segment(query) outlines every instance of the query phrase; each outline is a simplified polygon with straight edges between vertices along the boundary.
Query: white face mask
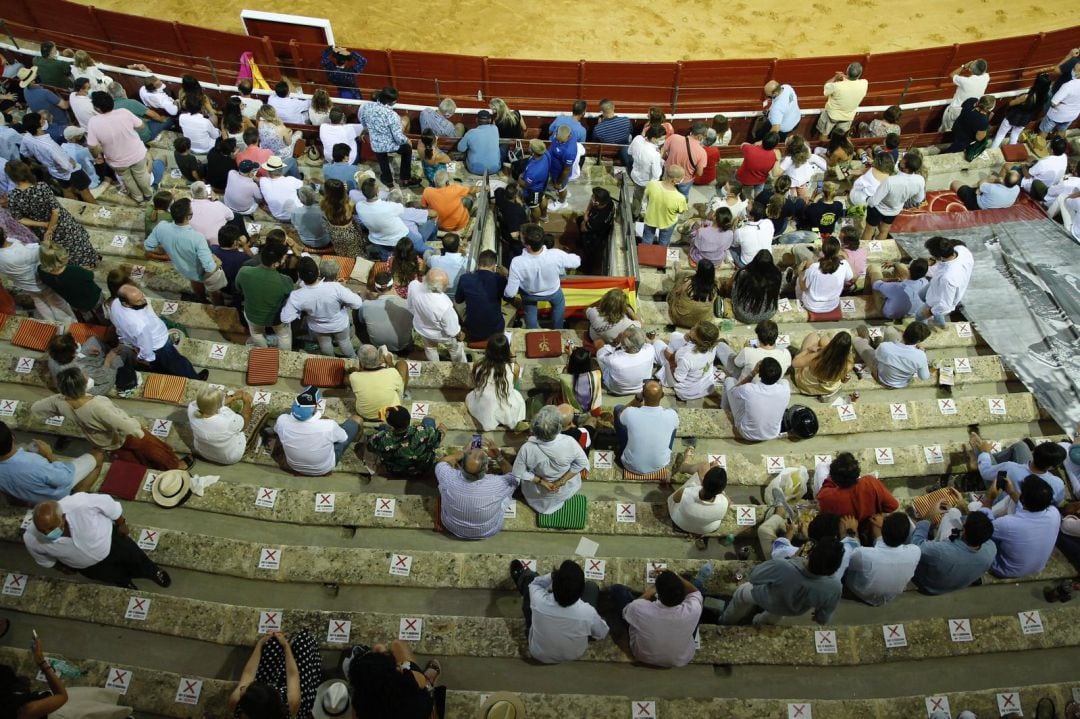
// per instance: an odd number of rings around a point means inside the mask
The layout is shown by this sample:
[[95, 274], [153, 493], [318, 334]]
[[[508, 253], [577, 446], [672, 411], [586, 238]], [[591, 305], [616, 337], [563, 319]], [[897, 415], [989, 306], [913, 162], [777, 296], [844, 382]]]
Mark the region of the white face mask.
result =
[[42, 132], [46, 132], [47, 131], [49, 126], [48, 122], [42, 122], [40, 128]]

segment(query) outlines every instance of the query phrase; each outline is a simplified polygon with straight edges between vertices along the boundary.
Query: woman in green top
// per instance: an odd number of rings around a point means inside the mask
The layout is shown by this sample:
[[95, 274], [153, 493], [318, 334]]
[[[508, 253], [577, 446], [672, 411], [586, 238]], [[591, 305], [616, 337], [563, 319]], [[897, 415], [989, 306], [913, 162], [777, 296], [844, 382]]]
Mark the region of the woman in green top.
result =
[[91, 271], [71, 262], [67, 250], [52, 242], [46, 242], [41, 245], [39, 257], [38, 278], [42, 284], [52, 289], [72, 307], [80, 321], [91, 324], [108, 325], [104, 310], [104, 296]]

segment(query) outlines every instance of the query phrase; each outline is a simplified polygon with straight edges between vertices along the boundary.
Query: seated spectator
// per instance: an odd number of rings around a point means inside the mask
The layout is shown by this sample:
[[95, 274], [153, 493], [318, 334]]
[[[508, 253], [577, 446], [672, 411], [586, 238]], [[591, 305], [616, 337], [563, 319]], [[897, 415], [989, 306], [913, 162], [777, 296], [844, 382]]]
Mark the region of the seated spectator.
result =
[[714, 264], [721, 264], [727, 260], [729, 251], [734, 241], [733, 216], [730, 210], [726, 207], [720, 207], [715, 210], [712, 220], [699, 224], [695, 224], [692, 234], [692, 243], [688, 254], [691, 266], [703, 260], [708, 260]]
[[[436, 660], [429, 661], [423, 671], [406, 642], [394, 640], [387, 647], [378, 643], [365, 653], [357, 653], [348, 662], [347, 671], [352, 693], [351, 701], [359, 708], [364, 707], [363, 713], [388, 714], [396, 710], [404, 716], [426, 719], [436, 715], [434, 711], [436, 692], [435, 684], [442, 669]], [[341, 711], [347, 712], [351, 709], [346, 703]], [[346, 691], [341, 697], [349, 698]]]
[[41, 250], [55, 246], [51, 242], [43, 244], [33, 243], [24, 243], [8, 236], [4, 229], [0, 227], [0, 275], [9, 280], [13, 288], [29, 295], [39, 316], [43, 319], [67, 323], [74, 320], [73, 310], [61, 296], [39, 282], [38, 271]]
[[746, 324], [754, 324], [772, 318], [777, 312], [779, 296], [784, 275], [776, 265], [771, 250], [761, 248], [746, 267], [737, 269], [731, 284], [730, 294], [732, 311], [736, 321]]
[[684, 401], [703, 398], [713, 392], [712, 366], [716, 353], [716, 346], [719, 339], [719, 327], [708, 320], [702, 320], [686, 333], [672, 332], [668, 344], [658, 339], [652, 341], [660, 369], [659, 379], [665, 387], [673, 388], [677, 398]]
[[22, 137], [21, 150], [22, 156], [40, 163], [62, 189], [66, 198], [78, 199], [91, 204], [96, 204], [96, 200], [89, 190], [91, 183], [89, 176], [82, 170], [78, 162], [62, 150], [60, 145], [47, 133], [48, 125], [38, 113], [26, 113], [22, 122], [24, 133]]
[[656, 243], [665, 246], [669, 245], [680, 215], [688, 209], [686, 196], [678, 189], [684, 178], [684, 169], [678, 165], [669, 165], [666, 170], [663, 179], [650, 181], [646, 186], [644, 196], [647, 206], [644, 219], [644, 231], [641, 243], [649, 245]]
[[[296, 160], [297, 150], [303, 148], [302, 134], [299, 130], [294, 131], [287, 127], [279, 117], [272, 106], [264, 105], [256, 115], [258, 132], [256, 146], [269, 151], [284, 163], [284, 173], [292, 178], [303, 179]], [[245, 130], [244, 139], [245, 143], [249, 145], [247, 132]], [[266, 164], [265, 159], [262, 164]]]
[[1021, 134], [1030, 123], [1042, 114], [1050, 98], [1052, 82], [1049, 72], [1040, 72], [1034, 79], [1030, 88], [1018, 95], [1010, 99], [1000, 125], [990, 148], [998, 148], [1006, 138], [1009, 134], [1009, 144], [1015, 144], [1019, 142]]
[[809, 201], [811, 196], [811, 180], [819, 173], [825, 173], [827, 168], [826, 161], [820, 156], [812, 153], [809, 146], [801, 136], [794, 136], [785, 145], [784, 156], [779, 165], [774, 168], [773, 173], [777, 175], [783, 174], [791, 178], [791, 190], [800, 198]]
[[[330, 148], [335, 163], [345, 163], [351, 166], [355, 165], [357, 154], [357, 140], [363, 132], [363, 126], [357, 123], [346, 123], [346, 113], [341, 108], [333, 108], [329, 114], [329, 121], [319, 126], [320, 141], [325, 153], [326, 148]], [[346, 145], [347, 151], [345, 157], [339, 160], [334, 150], [340, 144]]]
[[826, 333], [810, 332], [804, 338], [798, 353], [792, 358], [792, 364], [794, 384], [800, 393], [819, 397], [820, 402], [831, 402], [839, 393], [844, 382], [848, 380], [854, 364], [851, 335], [845, 331], [839, 331], [830, 336]]
[[592, 357], [585, 347], [575, 347], [569, 354], [566, 365], [559, 377], [564, 401], [571, 414], [571, 420], [576, 413], [599, 413], [602, 406], [602, 375], [601, 370], [593, 368]]
[[186, 136], [179, 136], [173, 141], [174, 153], [174, 161], [182, 176], [189, 182], [195, 182], [205, 178], [206, 166], [192, 152], [192, 141]]
[[429, 130], [422, 133], [418, 143], [418, 150], [424, 174], [430, 186], [434, 186], [436, 173], [440, 171], [446, 171], [451, 160], [448, 154], [441, 150], [438, 145], [438, 137]]
[[161, 248], [165, 251], [177, 272], [191, 283], [192, 289], [199, 301], [205, 301], [208, 293], [213, 304], [219, 306], [224, 304], [220, 293], [228, 282], [210, 251], [207, 239], [190, 225], [193, 216], [191, 199], [177, 199], [171, 204], [169, 210], [172, 222], [160, 222], [145, 240], [143, 246], [148, 252]]
[[928, 270], [929, 284], [921, 294], [922, 304], [915, 310], [915, 318], [921, 322], [931, 323], [940, 328], [945, 328], [946, 317], [960, 306], [974, 270], [975, 259], [972, 253], [962, 241], [936, 236], [927, 240], [924, 245], [929, 254], [932, 265]]
[[151, 75], [144, 79], [143, 83], [139, 90], [139, 98], [145, 106], [153, 110], [161, 110], [166, 116], [175, 117], [179, 114], [179, 109], [174, 99], [168, 92], [163, 82], [155, 76]]
[[298, 287], [292, 291], [281, 310], [281, 323], [289, 324], [303, 317], [318, 346], [321, 354], [334, 357], [334, 343], [345, 358], [352, 358], [356, 356], [352, 341], [351, 315], [353, 310], [359, 310], [363, 303], [361, 298], [338, 281], [339, 266], [336, 260], [325, 258], [318, 264], [311, 257], [302, 257], [297, 266], [300, 283]]
[[[188, 405], [187, 414], [194, 441], [193, 450], [201, 457], [221, 465], [230, 465], [241, 461], [246, 450], [247, 442], [246, 430], [251, 420], [253, 407], [251, 395], [245, 391], [237, 393], [208, 385], [200, 387], [195, 400]], [[225, 403], [227, 399], [233, 404], [238, 402], [240, 406], [237, 412]]]
[[659, 406], [663, 396], [663, 389], [658, 381], [649, 379], [645, 382], [637, 396], [627, 405], [616, 405], [614, 412], [614, 424], [617, 440], [617, 459], [622, 466], [632, 472], [645, 475], [660, 471], [671, 464], [671, 450], [680, 421], [678, 413], [673, 409]]
[[427, 475], [437, 461], [436, 452], [445, 433], [445, 428], [430, 417], [426, 417], [417, 425], [412, 425], [410, 412], [405, 406], [387, 408], [385, 421], [368, 440], [366, 448], [376, 456], [384, 472], [392, 476], [419, 477]]
[[852, 208], [859, 207], [866, 208], [869, 202], [876, 195], [877, 190], [886, 179], [892, 175], [898, 162], [888, 153], [878, 153], [873, 159], [871, 167], [854, 181], [848, 195], [848, 212], [851, 213]]
[[[1051, 489], [1054, 506], [1061, 506], [1065, 500], [1065, 483], [1053, 471], [1065, 462], [1067, 455], [1066, 450], [1055, 442], [1043, 442], [1035, 446], [1031, 441], [1020, 441], [995, 454], [991, 442], [983, 440], [978, 434], [972, 432], [969, 445], [976, 460], [975, 464], [980, 476], [988, 487], [997, 480], [1001, 473], [1006, 473], [1014, 486], [1022, 490], [1024, 482], [1028, 476], [1035, 476], [1043, 480]], [[999, 517], [1002, 512], [995, 511]]]
[[464, 337], [452, 301], [446, 293], [450, 281], [443, 270], [433, 269], [428, 272], [423, 281], [415, 278], [408, 287], [408, 310], [413, 316], [414, 329], [424, 340], [425, 347], [424, 352], [428, 362], [439, 362], [438, 348], [441, 343], [447, 345], [452, 362], [467, 362], [464, 345], [460, 340]]
[[902, 334], [891, 325], [884, 327], [883, 338], [877, 345], [870, 339], [868, 329], [864, 326], [857, 328], [858, 336], [851, 341], [854, 350], [872, 376], [884, 387], [892, 389], [902, 389], [908, 386], [915, 376], [924, 381], [929, 380], [931, 375], [926, 354], [922, 347], [922, 343], [931, 336], [931, 329], [922, 323], [910, 322]]
[[694, 447], [687, 447], [682, 466], [676, 469], [679, 474], [685, 472], [691, 475], [681, 487], [668, 497], [667, 504], [669, 515], [675, 527], [693, 536], [699, 549], [706, 549], [708, 536], [718, 532], [729, 508], [729, 500], [724, 493], [728, 479], [726, 471], [715, 462], [694, 462]]
[[227, 705], [230, 715], [247, 718], [260, 717], [296, 717], [309, 715], [314, 705], [316, 690], [322, 680], [322, 669], [319, 657], [318, 643], [310, 631], [302, 629], [289, 639], [281, 632], [264, 633], [258, 640], [236, 686], [229, 696]]
[[589, 460], [579, 443], [567, 435], [562, 434], [563, 420], [558, 409], [550, 404], [540, 409], [530, 422], [531, 436], [520, 448], [513, 466], [513, 474], [521, 483], [522, 494], [527, 504], [539, 514], [551, 514], [562, 508], [563, 504], [581, 489], [581, 471], [589, 469]]
[[366, 420], [376, 421], [385, 409], [400, 405], [408, 383], [408, 374], [405, 360], [396, 360], [391, 353], [380, 354], [379, 348], [369, 344], [360, 345], [358, 353], [359, 368], [348, 371], [348, 382], [354, 394], [356, 413]]
[[630, 305], [626, 293], [621, 289], [616, 288], [608, 291], [598, 300], [587, 308], [585, 315], [590, 324], [589, 329], [589, 337], [593, 340], [601, 340], [606, 343], [614, 343], [625, 330], [632, 326], [641, 326], [637, 314]]
[[700, 322], [710, 320], [714, 315], [714, 308], [719, 292], [716, 282], [715, 264], [709, 259], [701, 259], [693, 272], [681, 272], [676, 275], [667, 299], [668, 313], [671, 323], [677, 327], [692, 327]]
[[[753, 198], [753, 202], [758, 203], [766, 208], [766, 217], [773, 222], [774, 236], [780, 244], [794, 244], [796, 237], [800, 242], [811, 240], [796, 232], [785, 234], [790, 220], [800, 217], [807, 203], [804, 199], [793, 196], [790, 192], [792, 179], [787, 175], [781, 175], [774, 179], [771, 187], [767, 185]], [[729, 190], [726, 203], [731, 207], [741, 208], [741, 212], [745, 216], [747, 201], [737, 196], [733, 197]]]
[[[989, 485], [984, 509], [978, 510], [990, 517], [993, 523], [993, 541], [997, 548], [997, 555], [990, 569], [991, 573], [1000, 578], [1018, 578], [1041, 572], [1045, 567], [1054, 548], [1061, 525], [1061, 514], [1053, 505], [1053, 491], [1048, 483], [1039, 477], [1030, 474], [1017, 490], [1011, 479], [1004, 479], [1005, 488], [1000, 490], [996, 481]], [[991, 510], [1002, 491], [1018, 506], [1014, 513], [995, 518]]]
[[[105, 702], [92, 702], [86, 694], [98, 692], [95, 688], [83, 687], [67, 689], [61, 680], [56, 668], [46, 659], [41, 641], [35, 636], [31, 643], [31, 657], [38, 666], [49, 691], [41, 692], [31, 691], [29, 678], [16, 675], [15, 670], [7, 664], [0, 665], [0, 684], [3, 688], [4, 704], [9, 707], [9, 714], [17, 719], [43, 719], [49, 715], [60, 716], [61, 709], [67, 705], [70, 698], [76, 697], [81, 709], [87, 706], [89, 702], [92, 711], [100, 707], [116, 710], [116, 704], [109, 705]], [[11, 621], [6, 619], [2, 623], [3, 635], [10, 629]], [[122, 709], [130, 712], [130, 707]]]
[[634, 135], [632, 120], [626, 117], [616, 115], [614, 102], [609, 99], [602, 99], [599, 105], [600, 113], [591, 131], [592, 142], [610, 145], [618, 145], [619, 156], [623, 166], [629, 169], [632, 165], [629, 156], [627, 147], [631, 142]]
[[191, 210], [192, 216], [189, 223], [191, 227], [202, 235], [211, 246], [217, 243], [218, 234], [225, 224], [233, 221], [236, 214], [222, 202], [211, 198], [210, 188], [202, 181], [193, 183], [190, 189], [191, 195]]
[[749, 209], [746, 221], [735, 230], [734, 239], [731, 249], [731, 258], [737, 269], [746, 267], [755, 257], [759, 251], [770, 249], [774, 235], [774, 227], [772, 221], [765, 216], [765, 207], [755, 202]]
[[[899, 320], [913, 315], [915, 310], [923, 304], [920, 294], [930, 281], [926, 277], [929, 266], [925, 258], [918, 258], [907, 264], [896, 262], [868, 265], [868, 283], [873, 291], [883, 297], [882, 314], [886, 319]], [[883, 279], [882, 268], [890, 268], [894, 270], [894, 278]]]
[[329, 115], [333, 108], [332, 101], [328, 92], [322, 88], [318, 88], [312, 94], [308, 111], [308, 120], [309, 124], [320, 127], [329, 121]]
[[263, 202], [263, 197], [258, 184], [254, 179], [260, 166], [251, 160], [240, 160], [236, 170], [231, 170], [228, 174], [227, 184], [223, 199], [224, 204], [236, 213], [249, 218], [253, 216]]
[[433, 186], [424, 189], [421, 198], [421, 206], [430, 209], [435, 212], [438, 228], [444, 231], [458, 231], [464, 229], [469, 221], [469, 208], [465, 206], [463, 200], [476, 192], [463, 185], [451, 183], [449, 176], [446, 171], [436, 173]]
[[421, 132], [431, 131], [438, 136], [449, 137], [460, 137], [464, 132], [464, 126], [460, 123], [455, 124], [451, 121], [457, 110], [456, 102], [450, 98], [445, 98], [435, 107], [428, 107], [421, 110], [419, 117], [419, 121]]
[[267, 104], [275, 109], [282, 123], [299, 124], [308, 124], [308, 113], [311, 103], [310, 99], [303, 98], [299, 95], [299, 91], [294, 91], [288, 81], [283, 79], [275, 83], [274, 94], [268, 98]]
[[823, 462], [816, 465], [813, 479], [814, 495], [819, 505], [819, 511], [837, 515], [843, 517], [852, 516], [859, 522], [858, 530], [861, 537], [869, 538], [871, 534], [871, 520], [874, 515], [896, 512], [900, 504], [880, 480], [872, 474], [862, 475], [859, 463], [850, 452], [841, 452], [828, 464]]
[[1022, 170], [1021, 188], [1026, 192], [1031, 192], [1034, 181], [1040, 181], [1049, 188], [1062, 181], [1068, 171], [1068, 140], [1063, 136], [1055, 136], [1049, 143], [1050, 154]]
[[435, 468], [435, 476], [438, 484], [440, 500], [439, 521], [449, 533], [460, 539], [477, 540], [493, 536], [503, 529], [504, 509], [514, 503], [513, 496], [519, 481], [512, 473], [512, 466], [491, 439], [486, 439], [481, 447], [468, 445], [443, 457]]
[[859, 231], [854, 226], [846, 225], [840, 229], [839, 239], [843, 255], [852, 269], [853, 280], [845, 285], [845, 293], [861, 292], [865, 286], [865, 281], [868, 275], [868, 246], [861, 246]]
[[292, 211], [301, 205], [296, 193], [303, 185], [302, 180], [286, 175], [284, 166], [280, 158], [273, 156], [263, 164], [262, 168], [267, 172], [267, 176], [259, 180], [259, 188], [267, 207], [267, 211], [276, 219], [285, 222], [290, 220]]
[[913, 544], [907, 544], [908, 537], [912, 530], [911, 521], [904, 512], [894, 512], [883, 517], [876, 516], [871, 520], [873, 546], [865, 547], [860, 545], [857, 533], [859, 523], [852, 515], [842, 518], [841, 525], [847, 535], [843, 541], [853, 550], [848, 567], [843, 576], [844, 586], [859, 599], [872, 606], [882, 606], [901, 594], [913, 576], [920, 561], [921, 553], [919, 547]]
[[780, 434], [782, 422], [791, 396], [791, 389], [787, 380], [783, 378], [780, 363], [771, 357], [765, 357], [756, 364], [749, 375], [738, 381], [730, 376], [724, 379], [724, 393], [722, 397], [722, 408], [730, 411], [737, 436], [748, 441], [763, 441], [777, 438]]
[[901, 129], [898, 123], [902, 115], [902, 108], [898, 105], [892, 105], [887, 108], [880, 118], [876, 118], [868, 123], [862, 122], [859, 123], [859, 137], [865, 138], [870, 137], [885, 137], [890, 134], [901, 134]]
[[507, 283], [506, 271], [498, 265], [498, 257], [493, 250], [483, 250], [478, 257], [476, 270], [462, 274], [458, 280], [454, 300], [458, 304], [465, 304], [464, 317], [462, 324], [468, 342], [482, 341], [495, 334], [504, 332], [505, 320], [502, 308], [504, 291]]
[[783, 616], [800, 616], [812, 610], [812, 620], [819, 624], [829, 624], [843, 591], [837, 573], [844, 558], [844, 548], [838, 540], [825, 538], [813, 544], [806, 555], [789, 559], [774, 558], [759, 564], [750, 573], [749, 580], [740, 584], [721, 615], [720, 623], [727, 625], [750, 623], [757, 625], [778, 623]]
[[803, 261], [797, 270], [798, 278], [795, 289], [796, 297], [808, 312], [823, 313], [833, 312], [839, 307], [841, 295], [846, 284], [854, 279], [854, 274], [850, 265], [842, 253], [839, 241], [833, 237], [824, 237], [822, 241], [820, 259]]
[[[472, 174], [493, 176], [502, 171], [502, 156], [499, 143], [500, 135], [499, 130], [492, 122], [492, 114], [487, 110], [480, 110], [476, 116], [476, 126], [466, 132], [456, 146], [457, 151], [466, 153], [465, 163], [468, 171]], [[455, 137], [462, 136], [460, 123], [459, 128], [454, 134], [446, 135], [437, 131], [435, 135]]]
[[468, 261], [467, 254], [468, 250], [467, 245], [463, 245], [460, 236], [455, 233], [448, 233], [443, 236], [441, 254], [432, 249], [424, 253], [424, 263], [427, 268], [443, 270], [448, 275], [449, 285], [447, 291], [447, 295], [454, 295], [460, 278], [467, 269]]
[[[93, 155], [86, 146], [86, 130], [77, 126], [69, 126], [64, 129], [64, 142], [60, 146], [62, 151], [77, 163], [81, 169], [87, 176], [90, 181], [88, 189], [93, 190], [98, 188], [104, 181], [106, 187], [112, 182], [111, 171], [106, 164], [101, 167], [103, 177], [98, 174]], [[0, 167], [0, 172], [4, 168]]]
[[285, 351], [290, 351], [292, 347], [292, 333], [290, 324], [281, 320], [281, 311], [294, 288], [293, 281], [279, 270], [285, 258], [286, 248], [282, 245], [265, 245], [257, 256], [258, 264], [245, 266], [238, 271], [235, 281], [236, 288], [243, 294], [242, 311], [247, 322], [252, 344], [257, 347], [270, 347], [265, 331], [266, 327], [273, 327], [277, 347]]
[[488, 339], [483, 358], [474, 363], [471, 373], [473, 388], [465, 397], [465, 404], [470, 414], [486, 433], [494, 431], [500, 426], [517, 431], [523, 431], [526, 414], [525, 399], [515, 386], [520, 383], [521, 368], [514, 360], [509, 341], [504, 333], [496, 333]]
[[767, 357], [774, 359], [780, 365], [780, 376], [786, 375], [791, 363], [791, 354], [787, 348], [776, 346], [779, 334], [779, 329], [776, 323], [771, 320], [764, 320], [755, 326], [756, 341], [749, 338], [738, 353], [725, 342], [721, 341], [717, 346], [717, 356], [718, 362], [729, 376], [737, 377], [740, 381], [751, 375], [757, 364]]
[[[920, 173], [922, 166], [922, 157], [910, 151], [904, 155], [899, 164], [900, 172], [883, 178], [878, 187], [867, 201], [866, 223], [860, 240], [867, 242], [875, 238], [880, 241], [886, 239], [893, 221], [905, 208], [918, 206], [925, 201], [925, 180]], [[889, 166], [889, 162], [882, 160], [881, 166]], [[879, 163], [875, 159], [875, 167]]]
[[644, 383], [653, 377], [657, 360], [657, 355], [652, 344], [648, 342], [646, 334], [638, 325], [630, 325], [620, 335], [612, 345], [597, 341], [596, 359], [601, 371], [604, 386], [612, 394], [618, 396], [635, 395], [641, 391]]
[[69, 461], [62, 461], [57, 458], [48, 443], [36, 438], [30, 450], [18, 447], [8, 426], [0, 420], [0, 490], [10, 502], [31, 505], [50, 500], [58, 500], [71, 494], [91, 491], [102, 467], [104, 453], [96, 448]]
[[749, 189], [749, 194], [753, 196], [760, 192], [776, 165], [782, 159], [781, 151], [777, 149], [780, 139], [778, 133], [768, 132], [763, 139], [755, 143], [744, 142], [741, 146], [742, 162], [735, 171], [735, 179], [745, 187]]
[[134, 389], [138, 383], [137, 373], [134, 368], [134, 353], [122, 345], [114, 349], [107, 350], [104, 344], [95, 336], [91, 336], [79, 346], [70, 333], [55, 335], [48, 344], [48, 370], [54, 386], [61, 372], [72, 367], [79, 368], [88, 379], [88, 393], [95, 396], [108, 394], [115, 388], [122, 393]]
[[984, 95], [978, 98], [971, 97], [963, 101], [960, 112], [952, 128], [953, 141], [942, 153], [965, 152], [970, 147], [985, 140], [985, 146], [989, 145], [987, 138], [990, 117], [993, 113], [996, 102], [996, 98], [991, 95]]
[[[931, 514], [917, 523], [910, 542], [922, 551], [912, 582], [924, 593], [934, 595], [949, 593], [967, 587], [980, 580], [994, 562], [997, 554], [997, 546], [991, 541], [994, 531], [993, 522], [983, 512], [970, 512], [961, 524], [961, 514], [959, 509], [951, 509], [943, 515], [938, 508], [931, 508]], [[936, 527], [936, 536], [932, 539], [929, 534]]]
[[179, 458], [167, 444], [143, 428], [139, 421], [125, 413], [104, 396], [93, 396], [87, 393], [87, 378], [77, 367], [61, 371], [56, 380], [59, 393], [34, 402], [31, 407], [31, 416], [41, 419], [60, 415], [77, 426], [93, 446], [111, 453], [113, 458], [136, 463], [158, 470], [190, 469], [195, 460], [190, 457]]
[[78, 78], [73, 81], [72, 90], [68, 97], [68, 103], [77, 123], [81, 127], [85, 128], [89, 119], [94, 116], [94, 108], [90, 98], [91, 84], [87, 78]]
[[521, 561], [511, 560], [510, 577], [515, 587], [523, 597], [522, 609], [529, 638], [529, 654], [534, 659], [547, 665], [579, 659], [587, 650], [589, 640], [603, 640], [608, 634], [609, 628], [596, 610], [600, 589], [594, 582], [586, 581], [581, 566], [571, 560], [566, 560], [552, 573], [538, 577], [536, 572], [524, 568]]
[[239, 228], [232, 224], [227, 224], [220, 229], [217, 238], [217, 243], [210, 246], [211, 252], [219, 263], [227, 282], [224, 292], [235, 297], [238, 293], [234, 282], [240, 270], [247, 261], [251, 259], [252, 255], [246, 238], [242, 236]]
[[291, 411], [280, 414], [274, 424], [273, 430], [281, 444], [288, 465], [296, 473], [307, 476], [322, 476], [330, 473], [341, 460], [345, 452], [355, 439], [363, 422], [361, 417], [354, 415], [340, 424], [325, 418], [319, 406], [321, 391], [314, 387], [307, 387], [295, 397]]
[[965, 206], [970, 211], [1010, 207], [1015, 203], [1020, 194], [1022, 175], [1018, 171], [1002, 169], [1001, 175], [993, 175], [980, 181], [973, 187], [958, 181], [953, 182], [950, 189], [956, 193]]
[[835, 198], [840, 186], [835, 182], [830, 180], [823, 183], [821, 193], [811, 202], [803, 207], [801, 212], [798, 216], [796, 225], [798, 230], [819, 232], [822, 238], [834, 234], [837, 223], [845, 214], [844, 204]]
[[319, 205], [320, 197], [311, 186], [303, 185], [296, 192], [300, 204], [292, 209], [289, 220], [296, 231], [299, 238], [305, 247], [316, 249], [326, 248], [330, 246], [331, 240], [328, 232], [326, 219]]
[[171, 576], [153, 562], [129, 536], [130, 531], [122, 514], [123, 509], [119, 502], [106, 495], [80, 492], [55, 501], [43, 501], [34, 507], [32, 521], [23, 532], [23, 541], [30, 555], [38, 565], [47, 568], [59, 566], [65, 571], [73, 570], [90, 579], [129, 589], [137, 589], [133, 579], [148, 578], [163, 588], [171, 585]]
[[415, 232], [411, 232], [402, 218], [405, 213], [404, 205], [379, 198], [377, 184], [374, 178], [368, 178], [360, 184], [360, 196], [355, 207], [356, 216], [368, 231], [368, 242], [372, 245], [376, 245], [382, 259], [386, 258], [402, 237], [409, 237], [419, 255], [432, 248], [426, 242], [434, 238], [437, 231], [437, 224], [432, 221], [427, 222]]
[[530, 224], [522, 227], [525, 251], [511, 261], [504, 296], [515, 301], [515, 305], [523, 309], [526, 329], [539, 329], [538, 303], [545, 300], [551, 304], [551, 320], [554, 329], [563, 329], [565, 321], [565, 299], [560, 280], [569, 270], [580, 267], [581, 256], [555, 248], [547, 248], [542, 225]]
[[208, 368], [195, 373], [192, 363], [177, 350], [164, 323], [156, 314], [141, 290], [126, 280], [122, 280], [115, 293], [115, 297], [109, 306], [109, 314], [121, 343], [137, 350], [137, 360], [147, 365], [154, 372], [185, 377], [192, 379], [207, 380], [209, 373]]
[[343, 183], [350, 192], [358, 189], [355, 179], [357, 166], [347, 161], [351, 154], [355, 152], [354, 146], [343, 143], [338, 143], [332, 146], [330, 158], [332, 161], [323, 165], [323, 172], [324, 182], [330, 180], [337, 180]]
[[[722, 207], [726, 207], [731, 213], [737, 226], [739, 220], [745, 220], [750, 202], [743, 194], [748, 194], [748, 189], [733, 177], [729, 177], [725, 180], [716, 182], [717, 193], [709, 203], [707, 207], [707, 212], [713, 212]], [[790, 186], [790, 178], [782, 176], [773, 183], [773, 189], [777, 192], [786, 193]], [[764, 207], [772, 193], [766, 189], [761, 190], [757, 195], [761, 202]]]
[[702, 594], [694, 585], [670, 570], [665, 570], [656, 577], [655, 583], [636, 599], [628, 587], [617, 583], [609, 589], [612, 596], [613, 608], [629, 627], [629, 644], [632, 656], [638, 661], [650, 666], [667, 668], [685, 666], [691, 662], [696, 651], [694, 636], [703, 611]]
[[[235, 159], [238, 166], [245, 161], [255, 162], [259, 169], [258, 177], [266, 177], [266, 172], [260, 168], [274, 154], [271, 150], [262, 148], [258, 130], [254, 128], [248, 128], [242, 133], [243, 146], [236, 155]], [[286, 165], [293, 158], [282, 158]]]
[[[17, 70], [18, 86], [22, 89], [28, 112], [27, 115], [31, 114], [46, 113], [50, 134], [55, 141], [61, 142], [63, 138], [63, 131], [71, 121], [67, 111], [70, 107], [67, 100], [63, 99], [51, 90], [43, 86], [43, 79], [39, 77], [38, 67], [28, 68], [24, 67]], [[64, 78], [70, 82], [70, 77]]]
[[396, 353], [406, 352], [413, 344], [413, 317], [406, 301], [395, 290], [392, 275], [387, 271], [375, 273], [373, 286], [371, 290], [375, 296], [365, 299], [361, 312], [364, 340], [376, 346], [385, 346], [390, 351]]
[[183, 136], [190, 141], [190, 151], [198, 154], [204, 154], [210, 151], [220, 136], [220, 132], [208, 118], [202, 114], [202, 107], [195, 98], [190, 98], [190, 102], [184, 105], [183, 110], [179, 118], [178, 124]]

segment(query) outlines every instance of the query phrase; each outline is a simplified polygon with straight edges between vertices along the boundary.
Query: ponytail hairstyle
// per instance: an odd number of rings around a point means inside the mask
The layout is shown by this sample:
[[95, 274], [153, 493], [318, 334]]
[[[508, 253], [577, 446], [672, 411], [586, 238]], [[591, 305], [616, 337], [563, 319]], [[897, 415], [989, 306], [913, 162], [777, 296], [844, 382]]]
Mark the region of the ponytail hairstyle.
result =
[[838, 270], [843, 259], [839, 242], [835, 237], [831, 236], [822, 239], [822, 257], [818, 262], [819, 270], [826, 275], [832, 274]]

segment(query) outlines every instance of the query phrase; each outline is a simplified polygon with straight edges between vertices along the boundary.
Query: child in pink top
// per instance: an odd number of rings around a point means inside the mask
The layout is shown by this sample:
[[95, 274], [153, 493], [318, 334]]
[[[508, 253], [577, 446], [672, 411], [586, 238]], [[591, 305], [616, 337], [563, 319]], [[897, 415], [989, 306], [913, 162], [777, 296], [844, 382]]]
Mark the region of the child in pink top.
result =
[[868, 263], [868, 250], [866, 246], [860, 246], [859, 232], [852, 226], [848, 225], [841, 227], [839, 237], [842, 249], [847, 260], [852, 269], [853, 280], [845, 285], [844, 293], [849, 293], [860, 291], [866, 286], [865, 280]]

